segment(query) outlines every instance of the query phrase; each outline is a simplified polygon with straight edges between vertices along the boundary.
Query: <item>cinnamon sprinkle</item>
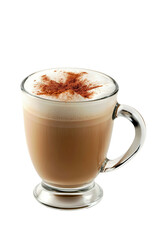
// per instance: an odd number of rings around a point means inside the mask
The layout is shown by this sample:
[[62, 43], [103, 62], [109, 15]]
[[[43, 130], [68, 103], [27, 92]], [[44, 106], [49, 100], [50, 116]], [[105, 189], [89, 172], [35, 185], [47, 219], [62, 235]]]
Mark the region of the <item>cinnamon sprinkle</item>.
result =
[[87, 72], [76, 73], [70, 72], [64, 72], [65, 75], [66, 73], [66, 80], [65, 82], [61, 81], [64, 79], [60, 79], [59, 83], [54, 80], [52, 80], [46, 75], [41, 76], [41, 82], [34, 85], [37, 89], [36, 95], [41, 95], [54, 96], [58, 98], [58, 97], [61, 93], [68, 92], [70, 96], [69, 98], [75, 94], [75, 93], [80, 95], [85, 98], [90, 98], [92, 95], [94, 93], [89, 91], [92, 90], [96, 88], [103, 86], [101, 85], [95, 85], [87, 82], [87, 79], [82, 79], [82, 78]]

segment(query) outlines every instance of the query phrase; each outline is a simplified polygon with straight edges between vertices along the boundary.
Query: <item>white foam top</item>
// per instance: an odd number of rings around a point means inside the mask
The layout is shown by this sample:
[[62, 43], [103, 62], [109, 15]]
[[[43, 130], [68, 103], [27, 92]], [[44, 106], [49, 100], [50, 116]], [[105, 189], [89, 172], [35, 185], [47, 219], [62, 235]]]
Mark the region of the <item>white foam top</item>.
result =
[[[107, 75], [97, 72], [89, 70], [83, 69], [78, 69], [66, 68], [60, 69], [52, 69], [40, 71], [29, 76], [25, 82], [24, 85], [24, 89], [28, 92], [35, 96], [37, 95], [42, 98], [48, 99], [56, 101], [88, 101], [103, 98], [103, 97], [112, 95], [116, 88], [116, 86], [112, 79], [107, 76]], [[35, 92], [35, 85], [37, 86], [42, 83], [42, 76], [45, 75], [51, 79], [57, 82], [63, 82], [63, 84], [66, 80], [66, 74], [67, 72], [78, 73], [84, 72], [86, 73], [82, 75], [81, 80], [93, 85], [94, 86], [101, 86], [99, 87], [98, 87], [88, 91], [88, 92], [93, 94], [88, 98], [84, 97], [81, 95], [76, 93], [76, 92], [70, 96], [69, 96], [71, 93], [67, 91], [62, 93], [57, 96], [51, 95], [38, 95], [36, 90]]]

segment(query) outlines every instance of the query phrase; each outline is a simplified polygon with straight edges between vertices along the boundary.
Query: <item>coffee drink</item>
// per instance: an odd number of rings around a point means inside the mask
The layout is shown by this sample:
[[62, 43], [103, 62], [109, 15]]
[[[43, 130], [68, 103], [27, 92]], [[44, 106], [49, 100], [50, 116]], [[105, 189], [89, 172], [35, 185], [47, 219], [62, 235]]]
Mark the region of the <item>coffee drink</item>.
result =
[[[143, 143], [145, 136], [145, 125], [142, 117], [135, 109], [126, 105], [121, 105], [117, 103], [117, 99], [118, 85], [112, 78], [102, 73], [90, 70], [82, 69], [65, 68], [61, 69], [52, 69], [40, 71], [29, 76], [23, 81], [21, 85], [23, 100], [25, 130], [28, 147], [31, 159], [35, 168], [43, 182], [36, 186], [34, 190], [34, 195], [39, 202], [53, 207], [66, 209], [87, 207], [97, 203], [103, 197], [103, 192], [100, 186], [94, 182], [95, 177], [101, 172], [109, 171], [119, 167], [131, 158], [139, 150]], [[135, 130], [135, 137], [130, 147], [122, 156], [111, 161], [106, 157], [111, 137], [114, 119], [120, 116], [126, 117], [134, 126]]]
[[[66, 188], [81, 186], [90, 182], [94, 179], [99, 172], [106, 155], [109, 146], [113, 124], [112, 115], [116, 102], [115, 95], [111, 101], [103, 100], [103, 103], [97, 103], [96, 99], [104, 96], [113, 92], [115, 88], [114, 83], [109, 79], [104, 79], [104, 76], [99, 73], [88, 72], [80, 70], [74, 71], [71, 69], [59, 69], [57, 70], [49, 70], [33, 74], [26, 81], [24, 85], [25, 90], [32, 94], [29, 98], [24, 95], [24, 117], [26, 137], [30, 155], [35, 168], [43, 181], [51, 185]], [[65, 83], [70, 80], [69, 89], [66, 90], [64, 86], [60, 86], [59, 90], [64, 89], [59, 95], [53, 91], [53, 83]], [[71, 84], [75, 87], [74, 83], [76, 78], [79, 84], [75, 91], [70, 88]], [[93, 89], [87, 90], [86, 85]], [[50, 92], [46, 90], [47, 86]]]

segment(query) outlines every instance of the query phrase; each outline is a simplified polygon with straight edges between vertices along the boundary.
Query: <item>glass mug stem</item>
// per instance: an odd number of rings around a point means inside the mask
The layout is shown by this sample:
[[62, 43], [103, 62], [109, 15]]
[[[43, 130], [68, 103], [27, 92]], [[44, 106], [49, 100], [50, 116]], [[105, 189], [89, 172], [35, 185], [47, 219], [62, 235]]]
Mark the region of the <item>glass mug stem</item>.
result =
[[107, 172], [115, 169], [121, 166], [129, 160], [136, 154], [143, 144], [145, 137], [145, 124], [143, 119], [139, 112], [133, 108], [129, 106], [125, 105], [121, 105], [117, 103], [113, 113], [113, 119], [114, 119], [120, 116], [127, 118], [133, 125], [135, 130], [135, 136], [133, 141], [131, 145], [127, 151], [121, 156], [113, 160], [111, 160], [107, 158], [106, 159], [103, 164], [101, 168], [101, 172]]

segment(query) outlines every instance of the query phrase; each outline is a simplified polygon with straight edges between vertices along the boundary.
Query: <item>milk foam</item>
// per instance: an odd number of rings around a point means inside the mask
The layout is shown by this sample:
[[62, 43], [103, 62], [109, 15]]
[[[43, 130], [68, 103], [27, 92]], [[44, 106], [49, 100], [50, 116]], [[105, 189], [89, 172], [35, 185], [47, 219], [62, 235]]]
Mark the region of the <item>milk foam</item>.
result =
[[112, 79], [111, 79], [107, 76], [101, 73], [92, 71], [91, 70], [81, 69], [64, 68], [62, 69], [54, 69], [44, 70], [33, 74], [28, 77], [24, 84], [24, 89], [29, 93], [36, 96], [37, 94], [35, 90], [35, 84], [40, 83], [41, 83], [41, 76], [45, 75], [49, 77], [50, 79], [55, 81], [58, 82], [60, 81], [65, 82], [66, 78], [66, 74], [63, 73], [65, 72], [69, 72], [78, 73], [85, 72], [87, 73], [83, 75], [81, 79], [83, 80], [86, 79], [88, 84], [98, 85], [102, 85], [101, 86], [91, 90], [89, 91], [93, 93], [90, 98], [85, 98], [79, 94], [75, 93], [70, 100], [68, 100], [68, 92], [64, 92], [60, 94], [59, 95], [58, 97], [54, 96], [42, 95], [38, 96], [45, 99], [48, 99], [56, 101], [68, 101], [74, 102], [79, 101], [88, 101], [102, 98], [108, 96], [112, 95], [116, 89], [116, 86]]

